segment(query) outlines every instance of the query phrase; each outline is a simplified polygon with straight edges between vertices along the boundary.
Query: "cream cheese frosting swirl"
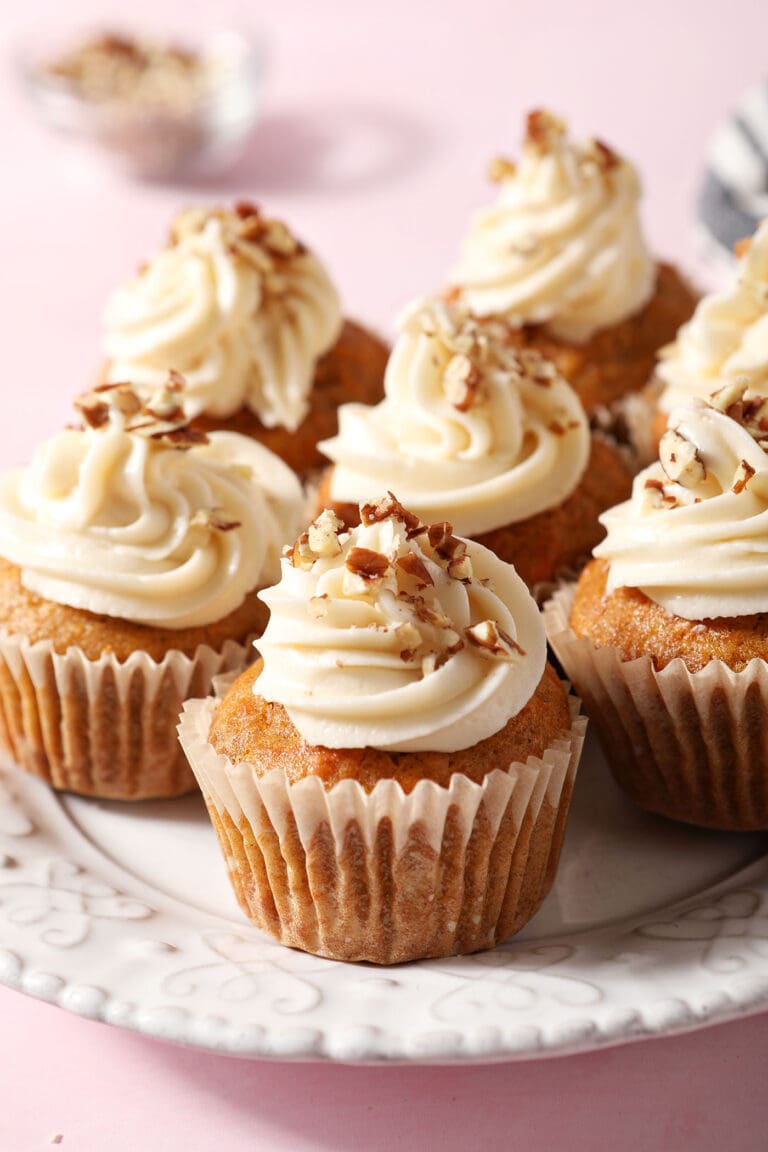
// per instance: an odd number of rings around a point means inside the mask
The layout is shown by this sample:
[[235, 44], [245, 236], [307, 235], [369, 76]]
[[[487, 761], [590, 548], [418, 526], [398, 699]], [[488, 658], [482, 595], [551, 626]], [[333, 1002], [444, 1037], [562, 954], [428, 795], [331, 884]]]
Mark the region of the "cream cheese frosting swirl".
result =
[[601, 516], [608, 535], [593, 554], [609, 561], [608, 592], [623, 586], [636, 587], [673, 614], [691, 620], [750, 615], [768, 611], [768, 453], [768, 398], [744, 395], [745, 385], [733, 385], [713, 395], [711, 404], [697, 398], [673, 411], [669, 427], [660, 444], [660, 460], [635, 477], [631, 499]]
[[450, 524], [423, 526], [390, 496], [377, 504], [361, 507], [362, 525], [347, 534], [339, 534], [340, 523], [329, 510], [321, 514], [283, 562], [281, 583], [259, 595], [270, 606], [270, 621], [258, 646], [265, 665], [253, 688], [264, 699], [282, 704], [302, 737], [312, 745], [355, 748], [370, 747], [395, 751], [454, 751], [469, 747], [499, 730], [524, 707], [537, 688], [545, 667], [545, 637], [536, 604], [513, 568], [479, 545], [453, 537]]
[[30, 465], [0, 477], [0, 554], [20, 568], [23, 586], [51, 601], [144, 624], [175, 629], [218, 621], [237, 608], [251, 589], [272, 582], [279, 573], [280, 546], [285, 535], [300, 524], [303, 502], [299, 482], [289, 468], [257, 442], [234, 433], [193, 434], [181, 426], [176, 394], [162, 393], [155, 410], [143, 409], [135, 392], [123, 385], [91, 394], [79, 403], [85, 426], [66, 429], [37, 449]]
[[180, 214], [174, 222], [170, 243], [136, 277], [115, 290], [106, 308], [104, 348], [108, 360], [106, 378], [111, 381], [131, 380], [135, 386], [150, 391], [161, 385], [169, 368], [182, 372], [186, 379], [185, 411], [190, 418], [202, 413], [223, 419], [248, 406], [266, 427], [282, 426], [293, 432], [306, 416], [317, 360], [337, 341], [342, 321], [339, 297], [320, 261], [297, 241], [282, 223], [264, 218], [251, 204], [238, 204], [234, 211], [191, 209]]
[[423, 520], [450, 519], [459, 534], [476, 535], [525, 519], [561, 503], [575, 489], [587, 465], [591, 445], [588, 424], [577, 394], [537, 352], [514, 350], [506, 326], [498, 321], [477, 321], [461, 308], [435, 300], [415, 304], [400, 320], [401, 331], [384, 374], [385, 399], [375, 407], [349, 403], [339, 409], [339, 434], [319, 446], [335, 463], [329, 492], [333, 501], [354, 502], [375, 499], [396, 476], [400, 498]]
[[680, 329], [676, 341], [662, 351], [656, 374], [665, 386], [657, 401], [662, 411], [668, 412], [693, 396], [705, 398], [731, 381], [741, 380], [754, 389], [765, 389], [768, 384], [768, 219], [740, 250], [736, 280], [727, 290], [704, 297], [699, 303], [691, 320]]
[[640, 311], [654, 293], [657, 268], [646, 249], [638, 214], [640, 183], [634, 167], [597, 140], [575, 143], [568, 138], [563, 124], [545, 112], [530, 113], [520, 162], [497, 161], [491, 173], [502, 185], [497, 203], [474, 217], [458, 266], [450, 278], [472, 311], [479, 315], [502, 315], [515, 324], [546, 324], [554, 336], [582, 343], [599, 330], [616, 324]]

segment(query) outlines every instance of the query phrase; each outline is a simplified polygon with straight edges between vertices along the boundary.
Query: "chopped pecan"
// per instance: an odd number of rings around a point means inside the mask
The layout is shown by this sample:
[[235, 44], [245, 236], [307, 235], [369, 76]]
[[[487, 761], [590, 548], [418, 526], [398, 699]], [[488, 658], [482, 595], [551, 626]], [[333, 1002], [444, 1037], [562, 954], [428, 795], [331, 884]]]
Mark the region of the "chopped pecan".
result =
[[618, 166], [621, 162], [620, 158], [616, 152], [608, 145], [599, 138], [594, 138], [591, 142], [596, 153], [601, 167], [605, 171], [609, 171]]
[[716, 391], [711, 394], [709, 402], [711, 406], [724, 413], [731, 415], [730, 411], [734, 405], [743, 400], [744, 395], [747, 389], [747, 381], [742, 378], [735, 378]]
[[492, 159], [489, 165], [488, 172], [488, 178], [493, 183], [500, 183], [515, 177], [517, 170], [517, 166], [514, 162], [503, 156], [497, 156]]
[[227, 517], [221, 509], [215, 507], [211, 508], [200, 509], [195, 512], [190, 522], [194, 526], [202, 526], [208, 528], [212, 528], [224, 532], [233, 530], [241, 526], [241, 522]]
[[545, 110], [532, 110], [526, 118], [526, 128], [525, 143], [536, 147], [543, 152], [549, 151], [555, 143], [565, 135], [565, 123]]
[[464, 629], [464, 634], [468, 641], [486, 655], [505, 660], [512, 661], [526, 654], [519, 644], [493, 620], [486, 620]]
[[345, 560], [345, 565], [349, 572], [369, 582], [375, 582], [384, 578], [391, 564], [385, 554], [367, 548], [355, 546], [348, 553]]
[[433, 579], [422, 559], [415, 553], [410, 551], [397, 558], [396, 563], [396, 568], [407, 576], [415, 580], [420, 587], [426, 587], [434, 584]]
[[671, 481], [679, 483], [685, 487], [693, 487], [706, 480], [706, 469], [696, 446], [674, 429], [668, 429], [661, 438], [659, 449], [659, 459], [664, 471]]
[[743, 492], [754, 475], [756, 470], [746, 460], [742, 459], [735, 473], [732, 488], [733, 493], [738, 495]]
[[447, 542], [452, 539], [453, 531], [453, 527], [451, 523], [446, 520], [441, 522], [436, 522], [427, 526], [427, 537], [430, 545], [433, 549], [438, 550], [446, 545]]
[[420, 522], [417, 516], [404, 508], [391, 491], [387, 491], [387, 495], [375, 504], [367, 503], [360, 505], [360, 512], [361, 522], [365, 525], [371, 525], [392, 518], [399, 520], [404, 524], [409, 533], [420, 528]]
[[467, 583], [472, 580], [473, 570], [471, 561], [468, 555], [462, 554], [451, 559], [448, 564], [448, 575], [452, 578]]
[[310, 546], [309, 541], [308, 532], [304, 532], [297, 539], [292, 547], [288, 546], [283, 552], [283, 556], [289, 560], [293, 567], [306, 571], [310, 570], [318, 557]]
[[344, 529], [344, 524], [331, 509], [324, 509], [309, 527], [307, 533], [309, 546], [317, 557], [331, 557], [339, 554], [342, 549], [338, 534]]
[[101, 427], [109, 422], [109, 407], [107, 403], [92, 396], [84, 396], [75, 401], [75, 406], [80, 412], [86, 424], [90, 427], [96, 429]]
[[234, 205], [234, 210], [236, 215], [243, 220], [253, 217], [260, 217], [260, 210], [253, 202], [246, 200], [237, 200]]
[[459, 411], [465, 412], [472, 406], [480, 390], [481, 376], [477, 366], [466, 354], [455, 354], [449, 361], [444, 374], [445, 394], [450, 403]]
[[206, 433], [200, 429], [189, 427], [179, 427], [166, 430], [160, 430], [150, 434], [150, 439], [161, 441], [181, 450], [189, 449], [195, 445], [209, 443], [209, 439]]

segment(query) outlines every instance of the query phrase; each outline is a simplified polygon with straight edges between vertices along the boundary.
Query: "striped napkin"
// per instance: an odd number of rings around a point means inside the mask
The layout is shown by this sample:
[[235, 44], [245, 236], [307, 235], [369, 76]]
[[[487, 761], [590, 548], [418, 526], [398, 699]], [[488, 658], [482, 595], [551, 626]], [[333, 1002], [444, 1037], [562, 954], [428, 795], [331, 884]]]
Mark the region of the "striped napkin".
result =
[[729, 117], [716, 132], [707, 156], [707, 165], [699, 196], [698, 216], [708, 239], [730, 254], [736, 241], [753, 233], [759, 221], [768, 216], [768, 80], [747, 92]]

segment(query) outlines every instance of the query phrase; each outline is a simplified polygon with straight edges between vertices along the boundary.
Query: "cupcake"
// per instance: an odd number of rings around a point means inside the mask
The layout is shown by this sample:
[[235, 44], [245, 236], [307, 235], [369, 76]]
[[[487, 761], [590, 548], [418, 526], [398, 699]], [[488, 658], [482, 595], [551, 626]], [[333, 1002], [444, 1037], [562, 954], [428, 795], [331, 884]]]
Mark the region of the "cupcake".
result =
[[738, 265], [734, 281], [726, 290], [706, 296], [699, 303], [691, 320], [681, 328], [674, 343], [662, 349], [656, 372], [657, 413], [654, 425], [657, 444], [672, 411], [693, 397], [708, 398], [713, 392], [740, 380], [754, 389], [766, 389], [768, 385], [768, 219], [760, 225], [752, 238], [737, 245]]
[[203, 791], [240, 904], [250, 920], [285, 944], [331, 958], [389, 963], [486, 949], [515, 932], [533, 915], [553, 881], [584, 729], [546, 657], [545, 637], [537, 607], [514, 570], [481, 546], [454, 537], [448, 524], [426, 526], [389, 496], [361, 509], [362, 525], [346, 534], [331, 511], [323, 512], [283, 560], [282, 581], [262, 596], [271, 608], [270, 622], [258, 645], [263, 659], [235, 681], [222, 700], [190, 701], [185, 706], [179, 735]]
[[618, 781], [642, 807], [671, 818], [715, 828], [742, 830], [768, 828], [768, 583], [765, 578], [768, 545], [768, 397], [749, 394], [742, 384], [727, 386], [708, 401], [694, 399], [671, 414], [671, 424], [660, 442], [659, 460], [636, 477], [631, 500], [604, 514], [607, 535], [575, 587], [558, 594], [545, 610], [549, 640], [584, 701]]
[[175, 725], [184, 698], [208, 691], [214, 676], [247, 664], [250, 638], [263, 630], [267, 612], [256, 591], [277, 577], [282, 536], [301, 521], [302, 493], [296, 476], [262, 445], [232, 432], [203, 434], [185, 427], [179, 379], [174, 379], [145, 406], [129, 385], [105, 386], [76, 402], [83, 424], [67, 428], [37, 449], [30, 465], [4, 474], [0, 486], [0, 741], [21, 766], [59, 789], [108, 798], [133, 799], [174, 796], [194, 789], [194, 779], [176, 742]]
[[652, 374], [658, 349], [669, 342], [694, 309], [696, 297], [671, 265], [654, 262], [644, 240], [638, 214], [640, 183], [632, 165], [599, 140], [571, 141], [562, 122], [544, 111], [530, 113], [519, 165], [502, 159], [493, 163], [491, 175], [500, 185], [498, 203], [476, 215], [451, 278], [452, 290], [477, 316], [501, 316], [516, 329], [521, 345], [538, 349], [576, 389], [588, 414], [607, 420], [606, 409], [618, 417], [617, 403], [644, 387]]
[[336, 408], [345, 399], [374, 403], [380, 398], [387, 349], [379, 339], [352, 322], [343, 320], [338, 295], [322, 264], [281, 222], [266, 218], [250, 203], [237, 203], [233, 209], [191, 209], [180, 213], [173, 222], [169, 243], [132, 279], [113, 292], [105, 314], [105, 381], [129, 380], [146, 397], [163, 382], [170, 368], [183, 372], [187, 383], [184, 399], [185, 413], [203, 429], [235, 431], [259, 440], [303, 477], [322, 463], [315, 444], [336, 431]]
[[534, 349], [516, 349], [506, 326], [497, 320], [478, 321], [458, 305], [429, 301], [414, 305], [401, 319], [401, 332], [388, 363], [385, 378], [385, 399], [374, 408], [352, 403], [340, 408], [338, 436], [319, 445], [335, 465], [320, 484], [319, 503], [329, 505], [349, 527], [358, 522], [358, 502], [375, 500], [380, 492], [395, 484], [404, 503], [424, 521], [449, 520], [460, 535], [474, 538], [515, 567], [530, 589], [550, 581], [565, 570], [576, 570], [603, 535], [597, 515], [629, 494], [632, 479], [616, 447], [591, 433], [578, 395]]

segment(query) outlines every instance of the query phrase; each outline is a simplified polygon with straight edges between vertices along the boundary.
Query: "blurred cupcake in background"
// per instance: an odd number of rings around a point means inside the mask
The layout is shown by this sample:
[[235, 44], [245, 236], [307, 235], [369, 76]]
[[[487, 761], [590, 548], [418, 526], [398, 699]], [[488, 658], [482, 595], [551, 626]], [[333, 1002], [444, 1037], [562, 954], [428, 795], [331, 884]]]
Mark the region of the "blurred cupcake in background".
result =
[[335, 432], [337, 406], [350, 399], [374, 404], [380, 398], [387, 348], [378, 338], [342, 316], [338, 294], [321, 262], [281, 222], [265, 217], [254, 205], [241, 202], [230, 209], [198, 207], [181, 212], [173, 223], [169, 242], [137, 275], [114, 292], [106, 308], [104, 346], [107, 361], [103, 376], [111, 383], [127, 379], [148, 396], [173, 368], [184, 374], [187, 384], [183, 399], [185, 413], [200, 428], [235, 431], [256, 438], [304, 477], [323, 463], [315, 444]]
[[682, 327], [673, 343], [662, 350], [653, 387], [655, 392], [657, 409], [654, 420], [655, 437], [658, 442], [672, 410], [694, 397], [707, 398], [711, 393], [737, 381], [753, 389], [765, 391], [768, 387], [768, 219], [758, 227], [753, 237], [742, 240], [737, 246], [738, 262], [730, 286], [723, 291], [707, 295], [699, 303], [691, 320]]
[[341, 407], [339, 435], [320, 446], [334, 464], [321, 481], [317, 505], [331, 507], [349, 527], [357, 523], [359, 502], [374, 500], [387, 488], [396, 488], [408, 506], [424, 521], [450, 521], [458, 533], [479, 541], [515, 567], [530, 589], [580, 565], [603, 535], [597, 516], [630, 493], [630, 473], [616, 446], [591, 433], [577, 393], [535, 349], [520, 349], [504, 322], [477, 319], [459, 305], [426, 300], [413, 305], [400, 320], [400, 333], [387, 365], [384, 400], [374, 408], [352, 403]]
[[300, 522], [304, 497], [295, 474], [261, 444], [232, 432], [203, 433], [186, 427], [180, 380], [173, 378], [145, 404], [130, 385], [105, 386], [77, 400], [80, 421], [39, 446], [29, 466], [5, 473], [0, 485], [0, 740], [19, 765], [60, 789], [112, 799], [166, 798], [192, 790], [195, 783], [176, 741], [175, 723], [185, 697], [208, 691], [214, 675], [243, 667], [251, 655], [249, 640], [263, 630], [268, 614], [256, 591], [278, 577], [281, 542]]
[[542, 110], [529, 114], [519, 163], [497, 159], [490, 175], [501, 186], [497, 203], [475, 215], [450, 282], [454, 295], [476, 315], [501, 317], [517, 331], [521, 346], [535, 348], [552, 361], [577, 392], [590, 418], [599, 412], [609, 424], [621, 399], [644, 388], [653, 370], [658, 349], [669, 342], [693, 310], [697, 299], [678, 272], [669, 264], [655, 261], [647, 249], [639, 218], [640, 181], [633, 165], [596, 138], [577, 143], [569, 137], [562, 121]]

